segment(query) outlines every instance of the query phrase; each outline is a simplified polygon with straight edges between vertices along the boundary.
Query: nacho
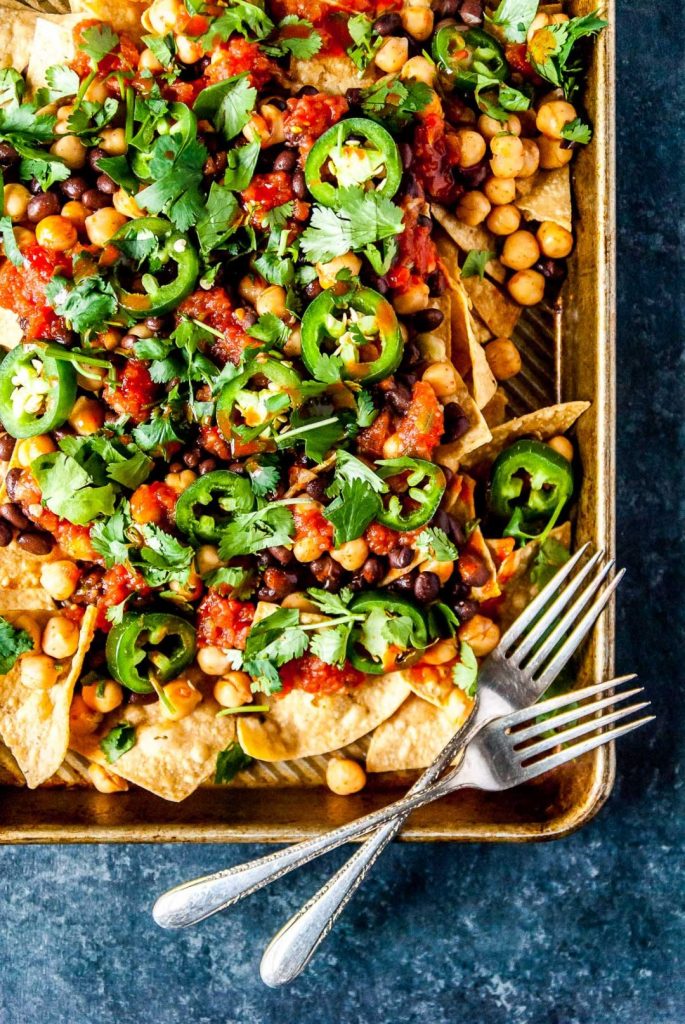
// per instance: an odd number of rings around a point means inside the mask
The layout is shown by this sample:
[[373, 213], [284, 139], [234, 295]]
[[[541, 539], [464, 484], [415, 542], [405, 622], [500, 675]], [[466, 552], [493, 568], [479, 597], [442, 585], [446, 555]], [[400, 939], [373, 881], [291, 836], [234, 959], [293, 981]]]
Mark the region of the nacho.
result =
[[481, 448], [470, 453], [462, 459], [462, 466], [466, 469], [485, 463], [491, 462], [505, 446], [522, 437], [529, 437], [544, 441], [557, 435], [566, 433], [576, 421], [590, 406], [589, 402], [577, 401], [564, 403], [544, 408], [506, 422], [492, 430], [492, 440]]
[[442, 709], [412, 694], [389, 719], [377, 727], [371, 738], [366, 758], [366, 769], [370, 772], [389, 772], [425, 768], [432, 762], [451, 738], [458, 727]]
[[[497, 248], [495, 236], [482, 225], [470, 226], [463, 223], [456, 216], [440, 205], [433, 204], [431, 208], [436, 220], [464, 254], [472, 250], [485, 251], [495, 253]], [[506, 277], [506, 271], [498, 259], [492, 258], [486, 265], [486, 272], [497, 281], [504, 281]]]
[[516, 204], [523, 214], [525, 219], [540, 222], [554, 222], [568, 231], [572, 231], [572, 204], [569, 166], [565, 164], [562, 168], [546, 171], [539, 171], [529, 179], [523, 179], [524, 189], [520, 189]]

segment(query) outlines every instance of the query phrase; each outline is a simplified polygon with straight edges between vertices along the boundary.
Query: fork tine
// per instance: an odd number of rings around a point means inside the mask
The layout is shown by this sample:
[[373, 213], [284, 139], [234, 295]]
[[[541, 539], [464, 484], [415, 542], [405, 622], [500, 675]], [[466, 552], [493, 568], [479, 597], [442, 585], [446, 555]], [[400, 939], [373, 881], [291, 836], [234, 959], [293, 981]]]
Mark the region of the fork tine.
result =
[[535, 720], [539, 716], [593, 696], [615, 687], [619, 686], [636, 678], [636, 674], [632, 673], [573, 691], [569, 691], [536, 704], [528, 705], [520, 710], [507, 715], [502, 722], [502, 728], [510, 728], [524, 722]]
[[[573, 727], [562, 730], [535, 743], [516, 751], [522, 763], [548, 750], [571, 741], [580, 737], [594, 732], [598, 729], [624, 718], [648, 706], [650, 702], [644, 701], [633, 704], [597, 718], [589, 718]], [[546, 723], [549, 728], [555, 727], [554, 719]]]
[[529, 739], [542, 735], [552, 729], [557, 729], [566, 724], [574, 722], [607, 708], [622, 702], [631, 697], [644, 692], [644, 687], [638, 687], [618, 694], [613, 694], [599, 701], [593, 701], [579, 707], [573, 707], [569, 710], [544, 721], [538, 722], [526, 729], [512, 733], [510, 738], [514, 741], [516, 746]]
[[625, 573], [623, 568], [614, 578], [585, 614], [576, 627], [568, 636], [563, 644], [535, 681], [542, 693], [552, 681], [553, 681], [575, 652], [610, 600]]
[[[603, 556], [603, 552], [597, 552], [579, 571], [576, 575], [559, 594], [555, 601], [550, 605], [533, 625], [530, 631], [525, 635], [516, 649], [508, 659], [514, 666], [518, 666], [544, 634], [554, 625], [562, 611], [567, 607], [588, 576], [595, 568]], [[603, 571], [608, 571], [605, 566]]]
[[499, 648], [503, 651], [515, 641], [533, 621], [539, 612], [552, 598], [557, 592], [560, 586], [573, 570], [589, 547], [589, 543], [586, 543], [561, 567], [551, 580], [547, 583], [536, 597], [530, 602], [505, 633], [500, 641]]
[[529, 781], [598, 747], [609, 743], [655, 719], [655, 715], [648, 715], [634, 722], [608, 730], [582, 742], [577, 743], [522, 769], [520, 777], [521, 781]]

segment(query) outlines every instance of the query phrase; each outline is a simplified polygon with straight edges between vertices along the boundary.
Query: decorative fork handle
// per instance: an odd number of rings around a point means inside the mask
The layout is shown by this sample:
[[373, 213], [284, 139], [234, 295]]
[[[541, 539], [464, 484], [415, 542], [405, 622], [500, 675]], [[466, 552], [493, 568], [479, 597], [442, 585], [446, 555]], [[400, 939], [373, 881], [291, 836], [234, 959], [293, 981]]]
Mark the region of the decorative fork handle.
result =
[[188, 882], [165, 893], [157, 900], [153, 909], [153, 917], [160, 927], [177, 929], [195, 924], [229, 907], [293, 870], [397, 817], [399, 828], [413, 809], [430, 802], [455, 789], [473, 783], [473, 772], [469, 772], [466, 758], [439, 783], [435, 780], [495, 712], [488, 711], [488, 718], [477, 707], [469, 718], [405, 797], [377, 811], [344, 825], [333, 831], [285, 848], [250, 862]]

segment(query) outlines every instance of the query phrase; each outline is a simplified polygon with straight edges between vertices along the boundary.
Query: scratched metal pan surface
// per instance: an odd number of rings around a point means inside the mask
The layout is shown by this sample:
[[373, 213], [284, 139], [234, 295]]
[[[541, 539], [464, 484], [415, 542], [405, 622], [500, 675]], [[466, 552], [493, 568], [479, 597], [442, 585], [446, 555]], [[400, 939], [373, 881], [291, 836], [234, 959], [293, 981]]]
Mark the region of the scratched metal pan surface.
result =
[[[613, 550], [615, 482], [614, 450], [615, 434], [614, 360], [615, 309], [614, 196], [614, 14], [612, 2], [607, 3], [609, 26], [595, 45], [584, 101], [595, 131], [593, 144], [579, 153], [573, 167], [577, 243], [569, 267], [569, 273], [556, 306], [528, 311], [521, 319], [516, 336], [525, 369], [507, 388], [514, 415], [561, 400], [588, 399], [593, 405], [578, 426], [577, 438], [582, 462], [583, 484], [575, 521], [576, 544], [590, 540], [594, 546]], [[388, 803], [413, 774], [371, 776], [364, 792], [352, 797], [337, 797], [324, 786], [325, 758], [312, 758], [285, 764], [262, 764], [241, 775], [231, 787], [206, 786], [181, 804], [169, 804], [139, 789], [113, 797], [95, 792], [85, 784], [82, 761], [71, 755], [60, 770], [60, 784], [32, 790], [0, 785], [0, 842], [213, 842], [296, 841], [339, 825]], [[611, 791], [614, 773], [614, 748], [603, 747], [533, 785], [502, 794], [460, 793], [414, 812], [402, 836], [403, 840], [522, 841], [554, 839], [579, 828], [596, 813]], [[614, 622], [611, 613], [604, 614], [577, 664], [577, 686], [611, 676], [613, 666]], [[27, 5], [54, 14], [63, 0], [30, 0]], [[596, 7], [594, 0], [573, 0], [573, 14], [586, 14]], [[349, 748], [352, 754], [363, 754], [363, 743]], [[0, 782], [6, 775], [0, 764]]]

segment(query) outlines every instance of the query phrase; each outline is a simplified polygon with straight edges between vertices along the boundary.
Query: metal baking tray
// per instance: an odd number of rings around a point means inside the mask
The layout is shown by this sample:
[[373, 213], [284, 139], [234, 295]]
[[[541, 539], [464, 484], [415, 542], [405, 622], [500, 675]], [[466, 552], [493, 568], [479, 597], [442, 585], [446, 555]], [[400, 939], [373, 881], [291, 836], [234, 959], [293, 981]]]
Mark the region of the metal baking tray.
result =
[[[583, 100], [594, 127], [594, 140], [573, 162], [576, 244], [561, 296], [555, 308], [528, 313], [521, 319], [517, 335], [525, 369], [508, 390], [514, 415], [558, 400], [587, 399], [593, 403], [576, 428], [584, 481], [575, 519], [575, 539], [611, 551], [614, 545], [615, 429], [614, 6], [612, 0], [606, 4], [609, 26], [595, 42]], [[286, 765], [259, 765], [228, 787], [205, 786], [181, 804], [168, 803], [140, 789], [116, 796], [103, 795], [85, 787], [77, 760], [64, 762], [59, 784], [32, 790], [0, 784], [0, 842], [292, 842], [329, 830], [389, 803], [414, 778], [413, 773], [371, 776], [364, 791], [352, 797], [336, 797], [323, 784], [325, 758], [312, 758]], [[590, 820], [608, 797], [614, 780], [614, 749], [604, 746], [533, 784], [500, 794], [463, 791], [414, 812], [400, 838], [406, 841], [543, 841], [567, 835]], [[613, 669], [614, 619], [609, 609], [598, 623], [577, 664], [577, 686], [609, 677]], [[30, 0], [26, 5], [52, 13], [62, 7], [63, 0]], [[574, 0], [569, 6], [573, 14], [587, 14], [596, 7], [594, 0]]]

